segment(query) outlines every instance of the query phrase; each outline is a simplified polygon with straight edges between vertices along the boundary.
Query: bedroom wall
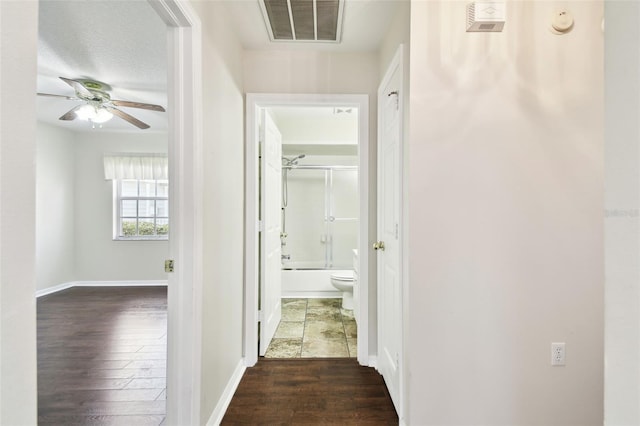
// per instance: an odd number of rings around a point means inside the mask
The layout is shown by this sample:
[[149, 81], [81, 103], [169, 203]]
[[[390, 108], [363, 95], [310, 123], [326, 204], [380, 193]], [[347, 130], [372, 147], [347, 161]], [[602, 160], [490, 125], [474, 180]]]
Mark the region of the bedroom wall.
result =
[[85, 281], [167, 280], [164, 270], [164, 261], [168, 256], [168, 241], [113, 241], [113, 189], [112, 182], [104, 179], [103, 157], [104, 153], [167, 153], [167, 134], [159, 133], [138, 133], [134, 134], [116, 133], [103, 133], [95, 132], [76, 132], [75, 173], [75, 219], [76, 223], [75, 240], [76, 259], [75, 263], [76, 280]]
[[[575, 17], [575, 28], [563, 37], [549, 32], [549, 17], [557, 4], [537, 1], [507, 1], [507, 23], [503, 33], [465, 33], [465, 2], [413, 1], [411, 5], [411, 123], [409, 171], [409, 326], [408, 355], [412, 361], [409, 373], [409, 424], [436, 425], [484, 424], [489, 425], [601, 425], [603, 421], [604, 246], [603, 235], [603, 64], [602, 1], [565, 2]], [[550, 366], [550, 342], [566, 342], [567, 366]]]
[[76, 273], [75, 226], [76, 222], [75, 207], [75, 135], [70, 131], [39, 122], [37, 126], [36, 177], [36, 290], [41, 290], [64, 283], [75, 281]]

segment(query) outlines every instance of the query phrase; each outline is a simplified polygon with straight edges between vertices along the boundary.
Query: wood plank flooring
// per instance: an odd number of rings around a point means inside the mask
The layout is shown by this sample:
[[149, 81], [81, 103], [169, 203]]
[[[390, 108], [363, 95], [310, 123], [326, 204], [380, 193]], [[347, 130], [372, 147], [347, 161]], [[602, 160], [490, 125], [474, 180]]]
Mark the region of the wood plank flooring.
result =
[[294, 359], [282, 360], [261, 358], [255, 367], [247, 369], [221, 423], [223, 425], [287, 425], [310, 424], [335, 425], [398, 425], [398, 418], [382, 377], [372, 368], [359, 366], [355, 359]]
[[160, 425], [165, 418], [166, 379], [167, 287], [76, 287], [40, 298], [37, 302], [38, 354], [38, 409], [39, 425]]

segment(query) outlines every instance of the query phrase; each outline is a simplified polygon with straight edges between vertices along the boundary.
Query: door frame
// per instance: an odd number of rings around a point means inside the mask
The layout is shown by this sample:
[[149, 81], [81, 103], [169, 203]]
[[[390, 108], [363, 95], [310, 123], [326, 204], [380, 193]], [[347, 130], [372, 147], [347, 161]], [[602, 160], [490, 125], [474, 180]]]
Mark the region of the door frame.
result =
[[369, 305], [370, 283], [368, 271], [369, 209], [369, 94], [265, 94], [247, 93], [246, 98], [245, 178], [245, 266], [244, 301], [245, 317], [243, 338], [244, 342], [243, 352], [246, 367], [254, 366], [258, 360], [258, 341], [259, 249], [259, 226], [258, 141], [259, 109], [271, 107], [312, 106], [332, 106], [339, 104], [358, 108], [359, 114], [358, 166], [359, 214], [359, 281], [367, 285], [360, 285], [360, 295], [353, 295], [361, 300], [358, 322], [358, 346], [357, 360], [362, 365], [369, 365]]
[[174, 260], [175, 271], [168, 274], [167, 376], [166, 423], [170, 425], [187, 424], [200, 424], [201, 378], [202, 317], [201, 300], [203, 279], [202, 238], [203, 219], [202, 204], [203, 173], [202, 154], [202, 80], [201, 25], [198, 15], [188, 3], [182, 0], [146, 0], [167, 25], [168, 73], [167, 77], [169, 133], [168, 142], [171, 235], [169, 242], [169, 258]]

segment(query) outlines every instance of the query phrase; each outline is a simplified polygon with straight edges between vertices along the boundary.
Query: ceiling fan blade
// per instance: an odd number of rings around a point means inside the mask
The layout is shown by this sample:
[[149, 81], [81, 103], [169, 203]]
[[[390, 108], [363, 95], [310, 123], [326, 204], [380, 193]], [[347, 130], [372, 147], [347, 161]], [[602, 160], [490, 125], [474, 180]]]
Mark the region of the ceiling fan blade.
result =
[[37, 95], [39, 96], [54, 97], [63, 98], [69, 100], [79, 100], [79, 98], [75, 97], [68, 96], [62, 95], [51, 94], [43, 93], [39, 93], [38, 91]]
[[128, 114], [117, 108], [110, 106], [105, 106], [105, 108], [114, 114], [126, 121], [141, 129], [146, 129], [150, 127], [149, 125]]
[[77, 117], [76, 112], [82, 105], [78, 105], [60, 117], [59, 120], [69, 121], [73, 120]]
[[58, 77], [62, 80], [69, 85], [79, 94], [83, 95], [87, 97], [92, 98], [94, 97], [93, 93], [88, 90], [81, 82], [63, 77]]
[[137, 108], [150, 110], [162, 112], [165, 112], [165, 110], [162, 106], [158, 105], [142, 103], [129, 101], [117, 100], [112, 100], [111, 102], [113, 105], [125, 107]]

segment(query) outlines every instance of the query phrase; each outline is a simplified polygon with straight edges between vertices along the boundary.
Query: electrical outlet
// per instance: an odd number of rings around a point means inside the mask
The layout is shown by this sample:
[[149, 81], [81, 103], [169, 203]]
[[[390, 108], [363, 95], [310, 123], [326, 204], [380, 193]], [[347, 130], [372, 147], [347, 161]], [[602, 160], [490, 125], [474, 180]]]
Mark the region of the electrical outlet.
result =
[[551, 366], [564, 366], [566, 361], [566, 357], [565, 344], [564, 342], [552, 342], [551, 345]]

